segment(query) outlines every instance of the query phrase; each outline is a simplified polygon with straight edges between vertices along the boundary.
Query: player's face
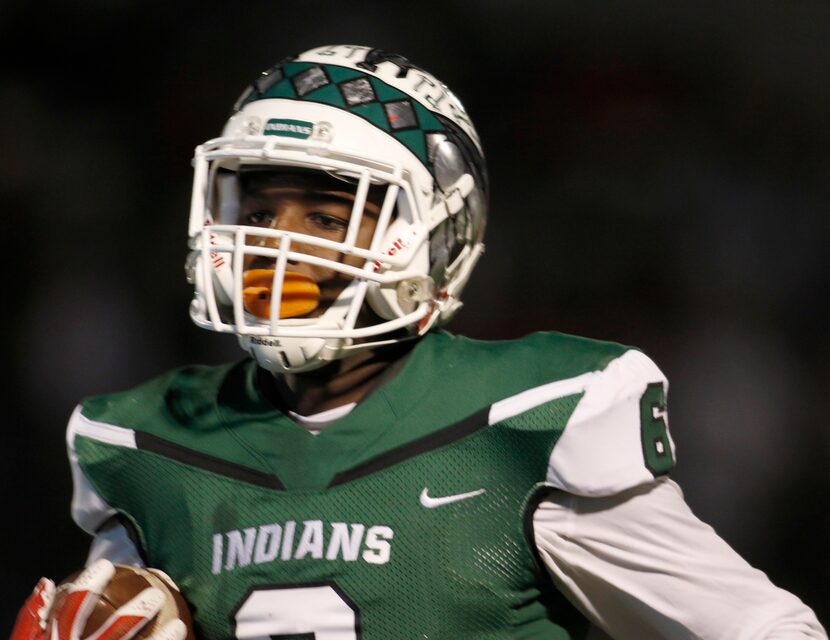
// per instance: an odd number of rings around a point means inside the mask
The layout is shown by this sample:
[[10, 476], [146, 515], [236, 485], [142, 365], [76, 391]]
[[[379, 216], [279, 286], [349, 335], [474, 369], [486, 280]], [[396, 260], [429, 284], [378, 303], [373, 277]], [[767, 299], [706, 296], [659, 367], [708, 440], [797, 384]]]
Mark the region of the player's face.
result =
[[[353, 185], [327, 176], [296, 176], [262, 173], [241, 183], [238, 224], [243, 225], [304, 234], [335, 242], [344, 242], [350, 221], [355, 198]], [[308, 277], [320, 288], [319, 306], [305, 317], [320, 315], [337, 297], [352, 278], [331, 268], [289, 259], [286, 270]], [[381, 205], [379, 194], [371, 190], [362, 214], [355, 244], [361, 248], [369, 248], [376, 227]], [[342, 254], [335, 250], [294, 241], [291, 250], [357, 267], [361, 267], [364, 261], [355, 257]], [[244, 264], [245, 271], [274, 268], [274, 259], [248, 255]], [[246, 244], [275, 248], [280, 244], [278, 239], [251, 235], [246, 238]]]

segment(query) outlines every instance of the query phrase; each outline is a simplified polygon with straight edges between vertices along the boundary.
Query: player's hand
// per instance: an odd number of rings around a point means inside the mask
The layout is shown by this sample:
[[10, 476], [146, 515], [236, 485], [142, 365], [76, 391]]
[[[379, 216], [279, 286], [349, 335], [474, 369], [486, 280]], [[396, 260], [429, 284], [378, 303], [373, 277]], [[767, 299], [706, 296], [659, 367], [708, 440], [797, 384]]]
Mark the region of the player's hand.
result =
[[[51, 640], [129, 640], [159, 611], [164, 601], [164, 594], [157, 588], [147, 588], [114, 612], [101, 627], [88, 636], [82, 635], [86, 622], [104, 588], [115, 573], [115, 567], [107, 560], [99, 560], [81, 572], [75, 580], [60, 587], [63, 593], [55, 605], [55, 586], [50, 580], [42, 579], [19, 615], [11, 640], [47, 640], [47, 629]], [[148, 640], [184, 640], [187, 629], [181, 620], [172, 620]]]
[[54, 600], [55, 586], [53, 582], [47, 578], [41, 578], [19, 612], [10, 640], [46, 640], [46, 624]]

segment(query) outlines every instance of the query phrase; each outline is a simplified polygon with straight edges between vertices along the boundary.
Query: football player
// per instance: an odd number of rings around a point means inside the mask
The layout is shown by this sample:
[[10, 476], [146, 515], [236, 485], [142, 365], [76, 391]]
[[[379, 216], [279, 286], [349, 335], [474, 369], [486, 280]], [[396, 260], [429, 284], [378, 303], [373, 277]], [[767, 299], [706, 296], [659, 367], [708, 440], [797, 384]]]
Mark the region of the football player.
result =
[[[115, 562], [158, 567], [174, 579], [192, 607], [197, 635], [204, 640], [294, 638], [387, 640], [391, 638], [474, 639], [610, 637], [621, 638], [826, 638], [811, 609], [748, 564], [691, 512], [669, 474], [675, 461], [666, 410], [667, 381], [656, 364], [636, 348], [550, 332], [502, 342], [473, 341], [438, 329], [459, 310], [461, 292], [482, 252], [488, 199], [487, 172], [478, 135], [463, 106], [442, 82], [402, 57], [359, 45], [322, 46], [283, 61], [260, 75], [239, 100], [221, 135], [196, 148], [187, 275], [195, 290], [189, 313], [199, 327], [236, 336], [247, 357], [226, 366], [185, 366], [129, 391], [85, 400], [70, 419], [68, 441], [75, 485], [73, 517], [94, 539], [88, 562], [97, 572]], [[43, 583], [21, 616], [14, 640], [39, 638], [49, 614], [52, 586]]]

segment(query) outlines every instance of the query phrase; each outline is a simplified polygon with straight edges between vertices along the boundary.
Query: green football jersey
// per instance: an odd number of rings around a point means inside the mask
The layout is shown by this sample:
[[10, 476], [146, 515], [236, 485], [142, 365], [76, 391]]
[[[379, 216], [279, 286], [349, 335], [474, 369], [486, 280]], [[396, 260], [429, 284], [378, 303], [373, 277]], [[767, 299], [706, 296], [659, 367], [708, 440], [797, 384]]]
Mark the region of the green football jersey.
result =
[[263, 372], [249, 360], [226, 366], [181, 368], [128, 392], [86, 399], [75, 413], [69, 427], [70, 454], [75, 472], [74, 518], [91, 534], [115, 516], [131, 531], [147, 565], [164, 569], [180, 587], [191, 607], [200, 640], [253, 639], [541, 639], [577, 637], [579, 620], [549, 578], [533, 543], [532, 511], [550, 491], [568, 491], [584, 495], [610, 494], [669, 471], [674, 449], [664, 423], [665, 379], [646, 356], [622, 346], [552, 333], [537, 333], [517, 341], [481, 342], [437, 332], [422, 338], [398, 373], [337, 422], [314, 436], [276, 408], [263, 391]]

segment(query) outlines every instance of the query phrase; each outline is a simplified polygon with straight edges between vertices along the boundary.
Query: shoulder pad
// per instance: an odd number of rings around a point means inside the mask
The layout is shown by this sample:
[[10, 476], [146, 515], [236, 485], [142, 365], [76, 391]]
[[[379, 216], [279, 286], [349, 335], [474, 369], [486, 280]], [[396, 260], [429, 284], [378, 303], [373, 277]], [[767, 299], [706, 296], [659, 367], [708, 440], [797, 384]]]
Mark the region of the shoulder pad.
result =
[[570, 417], [550, 457], [546, 483], [578, 496], [606, 496], [640, 485], [668, 472], [674, 466], [674, 445], [668, 430], [666, 407], [667, 379], [651, 359], [638, 350], [629, 350], [609, 362], [606, 367], [587, 378], [583, 395]]

